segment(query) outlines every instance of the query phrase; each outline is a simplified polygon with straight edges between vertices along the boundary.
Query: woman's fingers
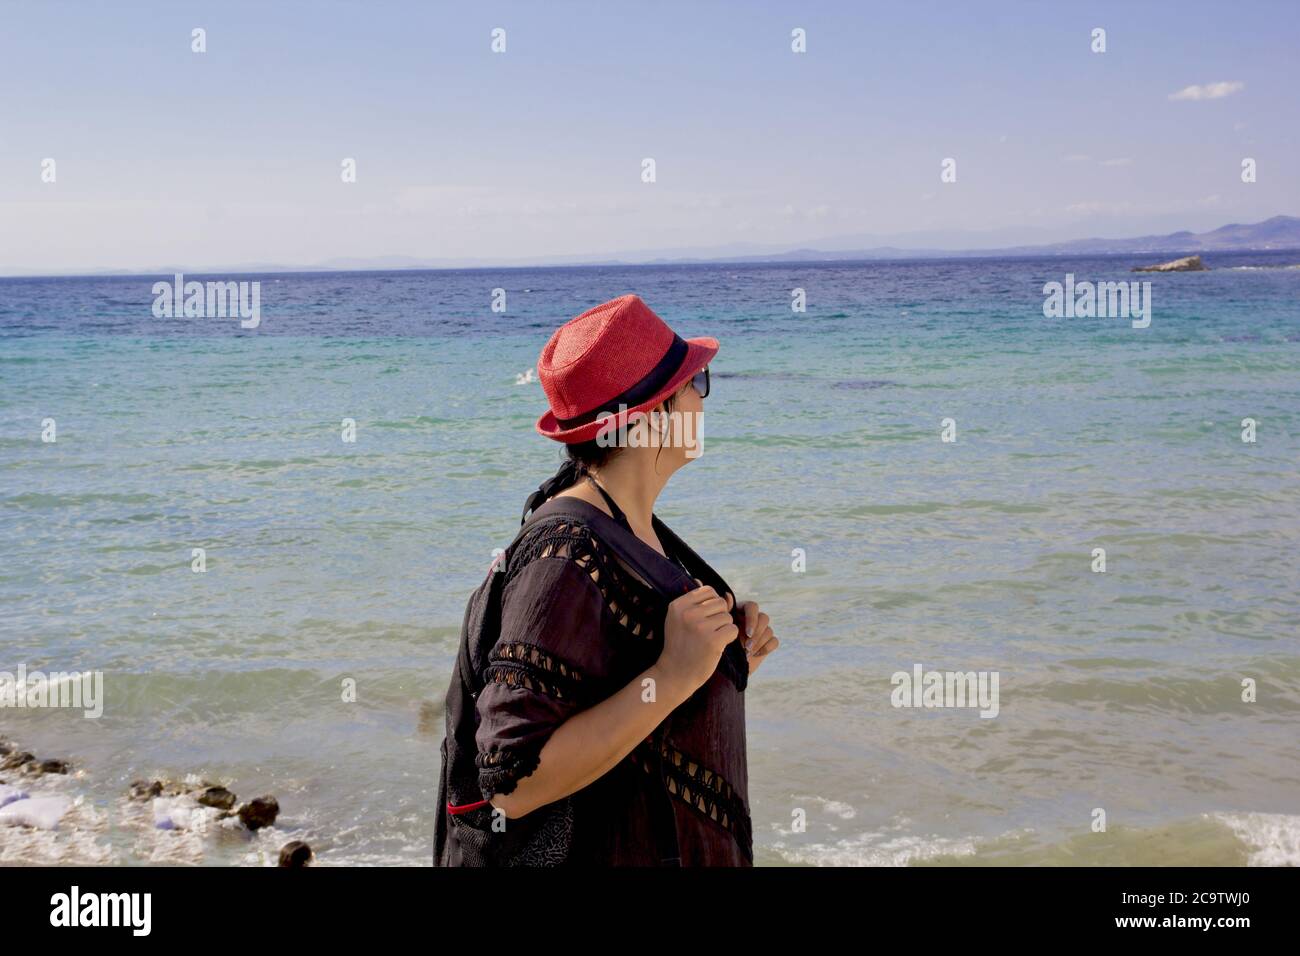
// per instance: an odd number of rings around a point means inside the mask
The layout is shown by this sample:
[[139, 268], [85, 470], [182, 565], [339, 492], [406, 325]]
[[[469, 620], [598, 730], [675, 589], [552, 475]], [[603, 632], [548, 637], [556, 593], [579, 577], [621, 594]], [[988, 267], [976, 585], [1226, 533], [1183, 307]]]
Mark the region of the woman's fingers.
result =
[[[709, 597], [718, 597], [720, 601], [722, 598], [712, 586], [704, 584], [700, 579], [695, 578], [693, 579], [699, 587], [690, 592], [703, 595], [702, 599]], [[724, 607], [729, 611], [734, 607], [734, 597], [731, 592], [727, 592], [724, 603]]]
[[710, 586], [695, 578], [699, 587], [687, 593], [694, 596], [690, 614], [702, 624], [711, 625], [714, 633], [730, 629], [734, 630], [733, 638], [740, 634], [731, 612], [735, 605], [734, 595], [728, 592], [725, 600]]
[[756, 602], [752, 601], [747, 601], [742, 606], [744, 613], [746, 636], [752, 638], [756, 631], [760, 615], [759, 608]]
[[690, 603], [698, 606], [708, 604], [716, 601], [725, 612], [728, 606], [726, 602], [718, 595], [715, 589], [696, 578], [695, 580], [700, 586], [686, 593], [692, 597]]
[[754, 648], [748, 652], [747, 656], [754, 658], [765, 656], [775, 650], [779, 645], [779, 641], [769, 627], [753, 639]]
[[702, 618], [707, 619], [719, 618], [728, 623], [733, 623], [731, 614], [724, 603], [719, 598], [699, 605], [696, 610]]
[[693, 580], [700, 586], [686, 593], [692, 597], [691, 603], [698, 604], [710, 600], [721, 600], [716, 591], [711, 586], [703, 584], [698, 578]]
[[718, 627], [714, 627], [714, 633], [719, 633], [727, 632], [727, 643], [730, 644], [740, 636], [740, 628], [736, 627], [736, 622], [732, 618], [730, 613], [726, 617], [718, 620]]

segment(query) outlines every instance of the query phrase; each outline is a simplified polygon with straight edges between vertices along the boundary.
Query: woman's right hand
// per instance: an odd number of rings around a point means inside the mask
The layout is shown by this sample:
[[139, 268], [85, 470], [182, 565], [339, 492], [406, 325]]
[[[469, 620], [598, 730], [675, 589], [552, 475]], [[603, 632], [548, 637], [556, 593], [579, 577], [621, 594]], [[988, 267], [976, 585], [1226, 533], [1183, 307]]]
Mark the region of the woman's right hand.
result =
[[702, 585], [677, 598], [669, 604], [666, 615], [664, 646], [657, 664], [674, 679], [682, 681], [692, 691], [706, 683], [714, 672], [727, 645], [738, 637], [739, 632], [731, 614], [729, 602], [718, 595], [711, 586]]

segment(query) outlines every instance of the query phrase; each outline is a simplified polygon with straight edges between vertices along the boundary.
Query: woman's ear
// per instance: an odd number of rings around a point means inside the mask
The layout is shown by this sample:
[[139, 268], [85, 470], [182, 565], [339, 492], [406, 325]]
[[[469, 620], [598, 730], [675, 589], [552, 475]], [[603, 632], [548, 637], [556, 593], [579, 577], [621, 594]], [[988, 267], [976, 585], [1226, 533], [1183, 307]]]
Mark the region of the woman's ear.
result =
[[648, 418], [654, 431], [661, 436], [665, 434], [667, 430], [669, 421], [666, 404], [662, 402], [651, 410]]

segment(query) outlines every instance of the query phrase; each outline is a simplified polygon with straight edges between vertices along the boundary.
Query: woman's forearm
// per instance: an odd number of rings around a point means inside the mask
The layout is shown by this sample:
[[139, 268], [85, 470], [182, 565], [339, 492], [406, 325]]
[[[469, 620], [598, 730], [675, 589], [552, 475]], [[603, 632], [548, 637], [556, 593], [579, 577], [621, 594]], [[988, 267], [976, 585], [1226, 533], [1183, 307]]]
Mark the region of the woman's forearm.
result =
[[[572, 716], [555, 729], [540, 752], [538, 767], [529, 775], [519, 779], [510, 794], [495, 794], [489, 799], [493, 806], [502, 809], [507, 818], [521, 817], [537, 808], [563, 798], [597, 780], [615, 766], [657, 727], [669, 713], [689, 697], [694, 688], [683, 686], [682, 680], [670, 676], [656, 664], [650, 667], [613, 695], [597, 704]], [[654, 680], [654, 701], [644, 700], [646, 679]]]

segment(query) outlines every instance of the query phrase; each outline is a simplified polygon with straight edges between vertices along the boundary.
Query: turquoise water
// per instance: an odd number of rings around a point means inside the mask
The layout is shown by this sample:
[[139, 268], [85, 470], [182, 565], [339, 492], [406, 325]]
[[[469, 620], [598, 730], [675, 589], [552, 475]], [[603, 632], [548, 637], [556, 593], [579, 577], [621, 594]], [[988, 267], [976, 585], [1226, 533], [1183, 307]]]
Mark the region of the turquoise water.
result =
[[[517, 526], [524, 497], [557, 466], [558, 449], [531, 431], [545, 400], [536, 381], [517, 384], [556, 325], [594, 303], [635, 290], [682, 334], [719, 337], [701, 455], [670, 482], [657, 512], [768, 613], [783, 645], [749, 685], [750, 794], [758, 861], [765, 864], [1055, 862], [1300, 863], [1300, 492], [1300, 271], [1298, 253], [1210, 257], [1211, 273], [1131, 276], [1127, 258], [243, 276], [262, 281], [262, 326], [245, 331], [232, 319], [154, 319], [152, 277], [0, 280], [0, 597], [4, 669], [103, 670], [106, 713], [93, 721], [62, 711], [0, 710], [0, 734], [41, 756], [71, 759], [76, 773], [29, 784], [80, 799], [55, 833], [0, 828], [0, 861], [265, 863], [287, 839], [307, 839], [323, 863], [429, 863], [445, 688], [467, 594]], [[275, 830], [257, 836], [158, 832], [123, 795], [132, 778], [189, 774], [223, 782], [243, 798], [273, 792], [284, 810]], [[1045, 319], [1042, 286], [1069, 273], [1081, 280], [1151, 280], [1154, 316], [1145, 330], [1119, 318]], [[1000, 674], [1000, 714], [891, 707], [892, 673], [923, 668]], [[793, 288], [807, 290], [808, 312], [790, 312]], [[207, 572], [191, 571], [191, 548], [206, 548]], [[495, 287], [507, 289], [507, 312], [490, 312]], [[1258, 701], [1241, 701], [1241, 679], [1257, 681]], [[1242, 418], [1257, 421], [1257, 442], [1242, 443]], [[1094, 808], [1106, 810], [1107, 833], [1090, 832]], [[942, 419], [956, 420], [956, 443], [940, 441]], [[57, 442], [41, 442], [43, 419], [56, 420]], [[1097, 547], [1108, 552], [1104, 575], [1090, 569]], [[340, 439], [345, 418], [356, 420], [356, 442]], [[806, 572], [791, 570], [793, 549], [806, 551]]]

